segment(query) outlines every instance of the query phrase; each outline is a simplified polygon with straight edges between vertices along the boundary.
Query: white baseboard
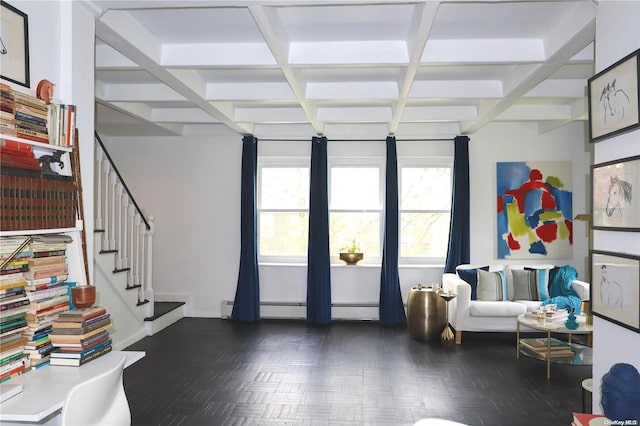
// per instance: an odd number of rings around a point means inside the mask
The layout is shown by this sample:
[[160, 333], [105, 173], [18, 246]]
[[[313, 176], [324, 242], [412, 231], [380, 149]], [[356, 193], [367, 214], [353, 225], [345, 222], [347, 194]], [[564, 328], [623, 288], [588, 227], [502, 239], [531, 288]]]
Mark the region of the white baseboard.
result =
[[[357, 303], [341, 302], [332, 304], [332, 319], [339, 320], [379, 320], [379, 308], [377, 303]], [[265, 302], [260, 302], [260, 317], [266, 319], [306, 319], [306, 302], [283, 302], [267, 301]], [[233, 308], [233, 301], [227, 300], [223, 300], [221, 306], [221, 318], [230, 318]]]

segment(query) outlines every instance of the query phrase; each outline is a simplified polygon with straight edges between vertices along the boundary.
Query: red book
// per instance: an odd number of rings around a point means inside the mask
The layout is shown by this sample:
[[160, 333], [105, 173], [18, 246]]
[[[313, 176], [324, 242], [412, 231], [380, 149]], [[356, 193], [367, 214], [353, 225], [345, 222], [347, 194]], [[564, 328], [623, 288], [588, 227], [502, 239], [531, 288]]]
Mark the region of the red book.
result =
[[573, 423], [577, 426], [598, 426], [608, 424], [612, 422], [603, 415], [597, 414], [583, 413], [573, 412]]
[[32, 145], [31, 145], [21, 142], [8, 139], [0, 139], [0, 147], [16, 150], [32, 152], [34, 150], [33, 149]]

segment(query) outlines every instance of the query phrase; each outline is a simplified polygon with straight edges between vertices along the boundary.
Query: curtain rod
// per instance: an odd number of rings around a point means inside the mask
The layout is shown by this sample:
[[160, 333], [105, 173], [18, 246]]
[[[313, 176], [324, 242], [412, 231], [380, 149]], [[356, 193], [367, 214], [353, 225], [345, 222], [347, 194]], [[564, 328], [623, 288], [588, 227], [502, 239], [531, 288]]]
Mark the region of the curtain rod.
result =
[[[395, 139], [399, 142], [408, 141], [454, 141], [454, 138], [418, 138], [416, 139]], [[360, 141], [364, 142], [379, 141], [383, 141], [385, 140], [369, 138], [371, 139], [334, 139], [326, 138], [332, 142], [355, 142]], [[307, 142], [312, 139], [292, 139], [280, 138], [276, 139], [268, 138], [256, 138], [260, 141], [284, 141], [303, 142]]]

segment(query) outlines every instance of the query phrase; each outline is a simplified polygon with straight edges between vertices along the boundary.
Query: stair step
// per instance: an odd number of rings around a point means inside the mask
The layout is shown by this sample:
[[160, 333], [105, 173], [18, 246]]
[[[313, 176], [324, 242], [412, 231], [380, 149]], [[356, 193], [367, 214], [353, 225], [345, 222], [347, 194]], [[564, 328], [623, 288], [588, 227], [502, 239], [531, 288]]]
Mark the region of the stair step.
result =
[[113, 273], [116, 273], [127, 272], [131, 270], [131, 268], [123, 268], [119, 269], [115, 269], [114, 268]]
[[142, 286], [138, 284], [138, 285], [127, 286], [125, 289], [128, 290], [138, 289], [142, 287]]
[[144, 321], [152, 321], [176, 309], [185, 304], [184, 302], [154, 302], [154, 316], [145, 318]]
[[100, 250], [100, 254], [105, 254], [116, 253], [119, 251], [117, 250]]
[[144, 301], [139, 301], [137, 302], [137, 306], [141, 306], [146, 304], [149, 303], [149, 300], [142, 300]]

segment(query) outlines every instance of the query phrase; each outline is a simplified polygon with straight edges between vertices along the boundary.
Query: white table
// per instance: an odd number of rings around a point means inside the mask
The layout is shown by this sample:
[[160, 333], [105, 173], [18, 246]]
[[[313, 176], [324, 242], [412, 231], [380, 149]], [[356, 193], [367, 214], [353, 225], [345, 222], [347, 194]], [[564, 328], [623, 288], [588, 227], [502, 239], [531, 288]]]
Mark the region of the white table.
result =
[[33, 424], [46, 425], [56, 425], [60, 423], [60, 414], [66, 394], [77, 384], [93, 377], [103, 372], [112, 366], [122, 355], [126, 355], [125, 368], [131, 365], [144, 357], [146, 352], [138, 351], [113, 351], [80, 367], [60, 366], [46, 366], [11, 379], [5, 384], [12, 385], [22, 385], [22, 392], [0, 404], [0, 426]]

